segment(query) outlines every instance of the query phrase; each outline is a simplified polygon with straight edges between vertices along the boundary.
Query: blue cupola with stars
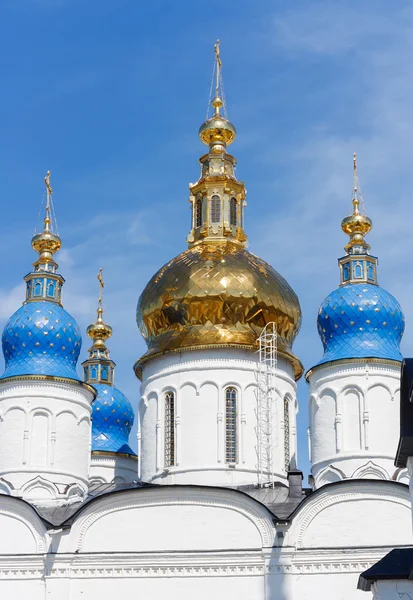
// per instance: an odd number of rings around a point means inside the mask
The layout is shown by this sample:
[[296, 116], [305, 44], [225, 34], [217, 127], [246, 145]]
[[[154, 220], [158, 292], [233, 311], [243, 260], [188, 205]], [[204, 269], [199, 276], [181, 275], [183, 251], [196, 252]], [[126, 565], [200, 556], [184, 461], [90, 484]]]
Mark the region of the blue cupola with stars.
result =
[[342, 221], [342, 230], [350, 236], [350, 241], [345, 247], [346, 255], [339, 259], [340, 277], [340, 286], [327, 297], [320, 307], [317, 320], [318, 330], [324, 349], [324, 354], [320, 362], [316, 366], [343, 359], [383, 359], [400, 362], [402, 358], [400, 351], [400, 344], [404, 330], [404, 318], [400, 305], [392, 295], [377, 284], [377, 258], [369, 254], [370, 248], [363, 237], [371, 230], [372, 222], [360, 209], [361, 196], [357, 174], [356, 155], [354, 155], [354, 182], [352, 203], [353, 213]]
[[87, 328], [87, 333], [94, 343], [89, 350], [89, 358], [82, 363], [85, 382], [92, 385], [97, 390], [97, 395], [92, 405], [92, 454], [100, 454], [104, 453], [137, 456], [129, 446], [129, 437], [134, 420], [134, 413], [130, 402], [122, 392], [113, 385], [115, 364], [111, 359], [105, 343], [112, 334], [112, 328], [103, 322], [102, 293], [104, 285], [101, 269], [98, 275], [100, 287], [100, 294], [96, 321]]
[[57, 271], [58, 266], [54, 259], [54, 254], [61, 248], [61, 239], [54, 230], [52, 215], [52, 191], [49, 171], [45, 179], [47, 200], [43, 231], [32, 238], [32, 246], [39, 256], [33, 265], [33, 269], [24, 279], [26, 283], [26, 298], [22, 306], [10, 318], [4, 329], [2, 337], [2, 346], [5, 362], [5, 370], [0, 379], [29, 376], [55, 377], [75, 380], [79, 381], [76, 366], [81, 347], [81, 333], [76, 321], [62, 306], [61, 295], [64, 279]]

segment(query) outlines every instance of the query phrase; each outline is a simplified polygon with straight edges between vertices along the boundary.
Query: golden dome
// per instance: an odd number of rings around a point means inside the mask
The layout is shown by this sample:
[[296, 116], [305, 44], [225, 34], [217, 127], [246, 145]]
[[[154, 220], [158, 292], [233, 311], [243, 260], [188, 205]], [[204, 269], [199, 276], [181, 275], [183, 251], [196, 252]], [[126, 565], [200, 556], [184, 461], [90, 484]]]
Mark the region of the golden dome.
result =
[[191, 247], [159, 270], [148, 283], [139, 300], [137, 310], [137, 324], [148, 345], [148, 351], [134, 366], [138, 376], [143, 364], [149, 359], [167, 352], [226, 346], [254, 349], [258, 348], [257, 339], [266, 323], [275, 322], [278, 335], [278, 353], [286, 358], [293, 364], [296, 378], [301, 376], [303, 368], [301, 363], [292, 351], [292, 345], [301, 325], [301, 311], [297, 296], [285, 280], [269, 265], [245, 249], [243, 245], [232, 241], [200, 243]]

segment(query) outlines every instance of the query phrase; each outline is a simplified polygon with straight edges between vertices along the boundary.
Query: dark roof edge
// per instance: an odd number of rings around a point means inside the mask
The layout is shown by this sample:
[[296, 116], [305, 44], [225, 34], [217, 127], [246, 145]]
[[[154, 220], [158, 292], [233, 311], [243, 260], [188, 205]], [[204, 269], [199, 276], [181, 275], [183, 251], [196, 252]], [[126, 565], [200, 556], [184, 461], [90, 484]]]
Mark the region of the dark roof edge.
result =
[[408, 548], [397, 548], [392, 550], [380, 560], [365, 571], [359, 577], [357, 588], [362, 591], [371, 591], [372, 586], [376, 581], [393, 580], [405, 580], [413, 578], [413, 547]]

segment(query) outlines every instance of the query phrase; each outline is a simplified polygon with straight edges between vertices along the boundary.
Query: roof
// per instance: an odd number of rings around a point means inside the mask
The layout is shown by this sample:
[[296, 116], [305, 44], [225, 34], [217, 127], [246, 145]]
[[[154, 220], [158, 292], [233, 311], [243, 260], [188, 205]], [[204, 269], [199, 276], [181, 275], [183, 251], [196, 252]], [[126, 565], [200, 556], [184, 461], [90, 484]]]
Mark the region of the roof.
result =
[[380, 580], [413, 579], [413, 547], [407, 548], [398, 548], [391, 551], [379, 561], [360, 575], [358, 583], [358, 589], [365, 591], [370, 591], [373, 583]]

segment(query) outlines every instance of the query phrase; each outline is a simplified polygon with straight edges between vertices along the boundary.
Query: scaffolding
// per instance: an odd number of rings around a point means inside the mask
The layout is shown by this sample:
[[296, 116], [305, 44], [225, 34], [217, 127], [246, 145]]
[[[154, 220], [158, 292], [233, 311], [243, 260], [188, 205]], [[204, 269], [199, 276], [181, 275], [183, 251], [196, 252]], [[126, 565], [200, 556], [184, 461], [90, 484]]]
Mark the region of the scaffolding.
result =
[[257, 436], [257, 443], [256, 447], [257, 455], [257, 465], [258, 487], [274, 487], [274, 477], [273, 454], [274, 449], [273, 436], [273, 415], [275, 406], [277, 359], [277, 337], [276, 326], [274, 322], [271, 322], [266, 325], [258, 339], [258, 356], [256, 374], [257, 383], [256, 392], [257, 404], [256, 408], [257, 424], [256, 430]]

